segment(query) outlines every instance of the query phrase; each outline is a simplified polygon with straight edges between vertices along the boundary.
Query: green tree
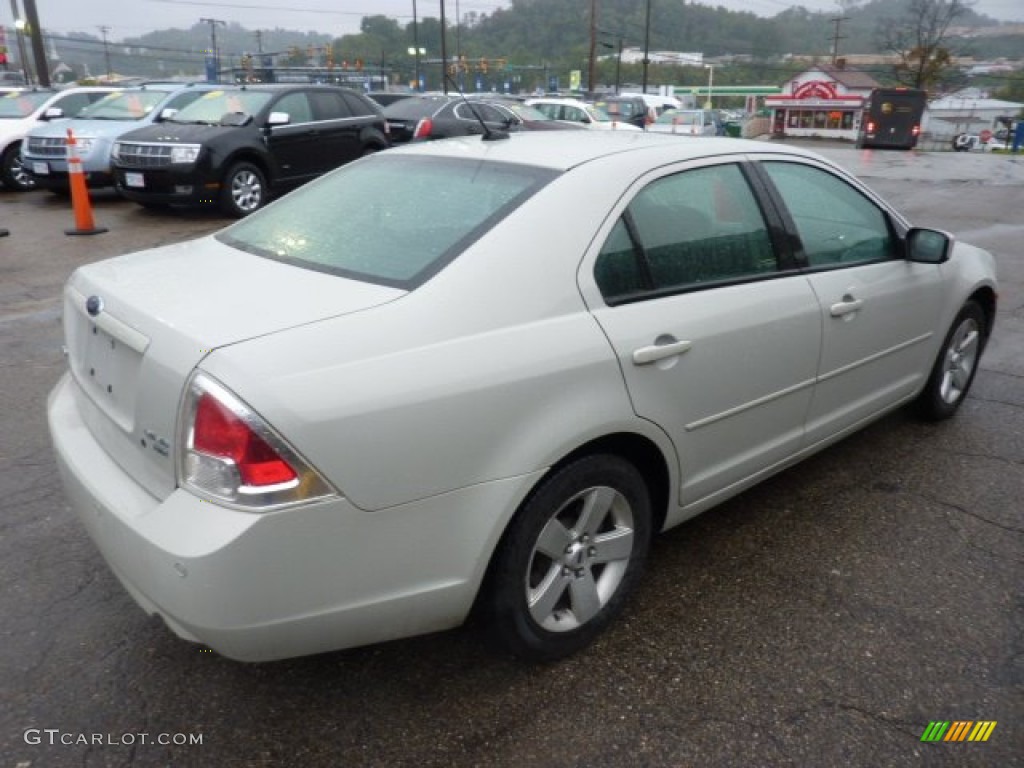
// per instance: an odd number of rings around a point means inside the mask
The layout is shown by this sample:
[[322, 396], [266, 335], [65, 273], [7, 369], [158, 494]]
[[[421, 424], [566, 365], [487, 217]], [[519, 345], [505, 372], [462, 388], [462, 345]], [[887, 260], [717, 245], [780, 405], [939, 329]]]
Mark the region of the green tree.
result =
[[902, 16], [881, 21], [880, 38], [882, 48], [896, 55], [897, 61], [893, 68], [893, 74], [899, 83], [915, 88], [933, 90], [954, 66], [952, 55], [946, 44], [951, 24], [971, 11], [967, 0], [910, 0]]

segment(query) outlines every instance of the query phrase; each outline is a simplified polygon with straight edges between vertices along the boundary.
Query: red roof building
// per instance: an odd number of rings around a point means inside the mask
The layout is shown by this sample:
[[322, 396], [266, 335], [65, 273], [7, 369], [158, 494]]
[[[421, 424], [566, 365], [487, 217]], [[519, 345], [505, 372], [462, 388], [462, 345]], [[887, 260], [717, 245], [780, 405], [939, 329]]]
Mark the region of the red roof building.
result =
[[766, 97], [765, 104], [772, 112], [772, 131], [781, 136], [834, 138], [856, 141], [865, 102], [873, 89], [881, 86], [867, 73], [843, 67], [820, 65], [804, 72], [783, 85], [782, 94]]

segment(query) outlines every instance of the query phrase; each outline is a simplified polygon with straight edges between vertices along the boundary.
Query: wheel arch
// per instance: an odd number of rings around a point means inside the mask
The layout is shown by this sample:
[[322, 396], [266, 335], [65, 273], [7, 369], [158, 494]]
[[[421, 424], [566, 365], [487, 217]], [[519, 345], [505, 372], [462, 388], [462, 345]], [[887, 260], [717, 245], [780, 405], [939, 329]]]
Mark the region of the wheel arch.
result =
[[232, 167], [238, 163], [243, 162], [251, 163], [259, 169], [269, 185], [273, 186], [276, 180], [276, 175], [272, 170], [265, 157], [249, 148], [242, 148], [228, 156], [221, 165], [220, 177], [222, 182], [228, 172]]
[[986, 322], [985, 335], [986, 342], [991, 335], [995, 323], [997, 299], [996, 293], [992, 287], [987, 285], [978, 288], [968, 297], [968, 301], [973, 301], [979, 305], [984, 313]]
[[520, 500], [515, 512], [510, 516], [486, 557], [487, 564], [479, 583], [470, 616], [477, 616], [480, 612], [480, 602], [490, 585], [495, 558], [523, 508], [538, 491], [544, 481], [565, 466], [584, 457], [602, 454], [615, 455], [631, 463], [641, 475], [650, 495], [652, 536], [660, 532], [665, 522], [671, 497], [671, 475], [669, 460], [655, 441], [644, 435], [634, 432], [614, 432], [591, 439], [571, 451], [549, 467], [537, 480], [532, 487]]

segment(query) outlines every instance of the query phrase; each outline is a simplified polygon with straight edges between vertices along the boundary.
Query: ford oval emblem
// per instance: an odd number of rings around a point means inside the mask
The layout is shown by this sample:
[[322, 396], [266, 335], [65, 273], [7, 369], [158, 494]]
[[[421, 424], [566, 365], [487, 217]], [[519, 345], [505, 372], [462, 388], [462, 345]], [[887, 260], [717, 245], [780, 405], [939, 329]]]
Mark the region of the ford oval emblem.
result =
[[85, 307], [90, 316], [95, 317], [102, 312], [104, 305], [102, 298], [96, 295], [88, 296]]

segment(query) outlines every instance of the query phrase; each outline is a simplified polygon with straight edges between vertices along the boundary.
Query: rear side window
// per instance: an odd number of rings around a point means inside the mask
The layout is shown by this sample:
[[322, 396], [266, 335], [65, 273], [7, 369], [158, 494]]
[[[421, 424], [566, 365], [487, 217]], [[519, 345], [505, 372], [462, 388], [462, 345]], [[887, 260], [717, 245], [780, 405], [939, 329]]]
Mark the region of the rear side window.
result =
[[353, 116], [376, 116], [379, 111], [368, 99], [365, 99], [354, 93], [342, 92], [341, 95]]
[[225, 243], [262, 256], [355, 279], [410, 289], [422, 283], [558, 174], [551, 170], [524, 166], [454, 159], [381, 154], [342, 168], [286, 196], [272, 206], [245, 219], [216, 236]]
[[312, 103], [316, 120], [331, 120], [351, 117], [351, 112], [347, 103], [342, 97], [341, 93], [325, 91], [314, 91], [309, 94], [309, 98]]
[[777, 262], [760, 208], [739, 166], [727, 164], [686, 171], [654, 181], [636, 195], [606, 241], [595, 264], [595, 279], [606, 300], [615, 303], [646, 292], [669, 293], [723, 282], [748, 279], [777, 272]]

